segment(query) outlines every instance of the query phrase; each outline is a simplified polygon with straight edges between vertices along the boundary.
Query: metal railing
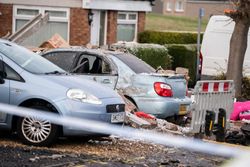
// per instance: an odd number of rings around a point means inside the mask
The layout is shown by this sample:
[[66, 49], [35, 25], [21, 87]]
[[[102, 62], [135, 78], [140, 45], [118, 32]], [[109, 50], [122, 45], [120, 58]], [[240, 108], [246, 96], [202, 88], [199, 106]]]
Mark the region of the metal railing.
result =
[[[235, 94], [234, 84], [233, 81], [229, 80], [213, 80], [209, 81], [198, 81], [195, 87], [193, 92], [194, 96], [194, 101], [190, 108], [191, 108], [192, 115], [192, 119], [191, 126], [188, 132], [195, 133], [205, 133], [206, 118], [209, 117], [212, 119], [206, 119], [209, 120], [208, 125], [209, 130], [212, 131], [213, 129], [213, 125], [215, 125], [221, 122], [222, 124], [221, 126], [226, 129], [230, 129], [229, 124], [230, 115], [233, 109], [234, 98]], [[220, 114], [226, 116], [221, 117]]]

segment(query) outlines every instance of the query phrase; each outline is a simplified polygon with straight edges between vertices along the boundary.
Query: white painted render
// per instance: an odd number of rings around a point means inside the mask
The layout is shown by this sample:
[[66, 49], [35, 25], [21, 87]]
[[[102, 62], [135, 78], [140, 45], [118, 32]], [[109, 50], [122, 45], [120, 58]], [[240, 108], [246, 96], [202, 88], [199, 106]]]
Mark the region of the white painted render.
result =
[[110, 10], [127, 11], [152, 11], [152, 6], [151, 6], [149, 1], [142, 1], [124, 0], [82, 0], [82, 7], [88, 9], [105, 10]]
[[1, 0], [0, 3], [12, 4], [17, 5], [26, 5], [37, 6], [41, 6], [58, 7], [82, 7], [82, 0]]
[[149, 1], [144, 1], [124, 0], [1, 0], [1, 3], [19, 5], [43, 6], [56, 7], [81, 7], [86, 9], [107, 10], [128, 11], [152, 11], [152, 6], [151, 6]]

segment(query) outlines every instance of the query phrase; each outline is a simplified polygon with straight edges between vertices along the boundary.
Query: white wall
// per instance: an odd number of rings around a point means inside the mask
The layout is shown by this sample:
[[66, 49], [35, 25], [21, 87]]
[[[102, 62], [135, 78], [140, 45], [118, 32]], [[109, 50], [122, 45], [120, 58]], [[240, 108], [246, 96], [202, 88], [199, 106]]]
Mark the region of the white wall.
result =
[[82, 0], [1, 0], [0, 3], [12, 4], [17, 5], [28, 5], [43, 6], [47, 6], [54, 7], [52, 6], [59, 7], [82, 7]]

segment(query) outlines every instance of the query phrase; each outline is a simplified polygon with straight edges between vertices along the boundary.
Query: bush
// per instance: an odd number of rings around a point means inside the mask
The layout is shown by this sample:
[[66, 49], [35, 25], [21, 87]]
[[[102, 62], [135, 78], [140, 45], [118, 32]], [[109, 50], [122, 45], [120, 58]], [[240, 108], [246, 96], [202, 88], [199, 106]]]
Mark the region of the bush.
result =
[[197, 33], [178, 32], [163, 32], [149, 31], [145, 31], [138, 34], [138, 42], [141, 43], [152, 43], [164, 45], [165, 44], [193, 44], [197, 43]]
[[196, 64], [197, 52], [196, 45], [166, 45], [166, 47], [168, 50], [168, 52], [171, 56], [173, 61], [172, 64], [172, 69], [174, 69], [177, 67], [183, 67], [189, 69], [189, 77], [190, 75], [189, 87], [193, 87], [195, 85], [196, 79]]
[[[248, 77], [243, 77], [242, 82], [242, 92], [241, 97], [237, 100], [242, 101], [249, 100], [250, 98], [250, 78]], [[225, 73], [221, 73], [221, 74], [217, 76], [216, 75], [214, 79], [217, 80], [226, 80], [226, 76]]]
[[242, 98], [247, 99], [245, 100], [250, 100], [250, 78], [248, 77], [243, 77], [242, 82]]
[[128, 51], [132, 54], [136, 56], [152, 66], [152, 67], [156, 68], [159, 66], [160, 66], [165, 69], [170, 69], [172, 64], [171, 55], [170, 57], [166, 48], [149, 48], [141, 47], [137, 47], [135, 48], [128, 48]]
[[143, 44], [131, 42], [126, 42], [124, 43], [119, 43], [113, 44], [111, 45], [111, 49], [116, 50], [125, 51], [123, 52], [128, 52], [136, 56], [144, 61], [153, 67], [156, 68], [159, 66], [161, 66], [165, 69], [170, 69], [171, 67], [172, 61], [171, 57], [168, 53], [168, 51], [165, 46], [160, 45], [156, 44]]

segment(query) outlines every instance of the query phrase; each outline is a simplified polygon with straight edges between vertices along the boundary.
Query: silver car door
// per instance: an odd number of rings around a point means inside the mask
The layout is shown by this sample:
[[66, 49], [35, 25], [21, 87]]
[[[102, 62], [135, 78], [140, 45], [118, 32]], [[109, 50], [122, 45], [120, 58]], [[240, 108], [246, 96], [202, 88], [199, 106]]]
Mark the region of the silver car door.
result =
[[43, 54], [42, 56], [63, 69], [71, 73], [77, 74], [77, 76], [82, 77], [93, 80], [97, 82], [107, 86], [113, 89], [115, 89], [118, 80], [117, 69], [112, 61], [102, 55], [94, 54], [93, 52], [83, 51], [73, 51], [75, 50], [66, 51], [62, 50], [64, 51], [55, 51]]
[[84, 53], [80, 55], [76, 65], [75, 64], [74, 70], [73, 68], [74, 73], [80, 74], [84, 77], [95, 81], [113, 89], [117, 88], [116, 87], [117, 82], [118, 78], [118, 75], [114, 65], [112, 63], [112, 61], [111, 61], [104, 57], [105, 56], [90, 54]]
[[[10, 81], [6, 79], [5, 74], [4, 63], [2, 58], [0, 54], [0, 76], [1, 74], [0, 78], [1, 82], [0, 83], [0, 103], [2, 103], [9, 104], [10, 100], [9, 93], [10, 95]], [[0, 112], [0, 123], [5, 123], [7, 118], [7, 114], [2, 112]]]

